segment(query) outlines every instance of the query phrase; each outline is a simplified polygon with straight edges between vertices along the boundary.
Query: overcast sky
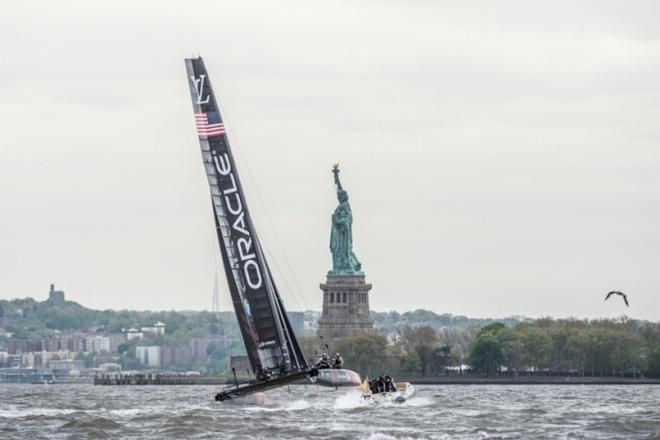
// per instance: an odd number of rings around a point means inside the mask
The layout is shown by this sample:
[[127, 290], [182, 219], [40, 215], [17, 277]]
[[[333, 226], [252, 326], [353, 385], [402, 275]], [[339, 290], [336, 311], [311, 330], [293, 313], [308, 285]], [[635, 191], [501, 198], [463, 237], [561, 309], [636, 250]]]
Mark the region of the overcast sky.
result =
[[[210, 309], [214, 274], [219, 267], [221, 308], [230, 308], [228, 289], [219, 262], [209, 195], [195, 130], [183, 58], [202, 54], [224, 114], [252, 213], [288, 310], [321, 309], [320, 286], [332, 264], [329, 249], [330, 216], [336, 205], [330, 164], [339, 162], [354, 214], [354, 249], [372, 285], [371, 309], [404, 311], [423, 308], [445, 313], [497, 317], [510, 315], [549, 316], [660, 318], [660, 3], [656, 1], [477, 2], [455, 1], [114, 1], [4, 2], [0, 18], [0, 299], [29, 296], [44, 300], [51, 281], [66, 292], [67, 298], [95, 308], [168, 309]], [[632, 306], [627, 310], [616, 297], [604, 304], [604, 294], [613, 288], [628, 292]]]

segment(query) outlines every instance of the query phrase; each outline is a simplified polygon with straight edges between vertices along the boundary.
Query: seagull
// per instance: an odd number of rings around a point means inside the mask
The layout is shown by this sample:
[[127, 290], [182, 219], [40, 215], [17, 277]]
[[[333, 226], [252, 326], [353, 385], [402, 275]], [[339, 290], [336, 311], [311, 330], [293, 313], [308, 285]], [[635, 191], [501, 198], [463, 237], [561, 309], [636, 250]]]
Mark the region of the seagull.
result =
[[616, 295], [620, 295], [623, 299], [627, 307], [629, 307], [629, 305], [626, 294], [620, 291], [611, 291], [606, 295], [605, 300], [606, 301], [607, 301], [611, 295], [616, 294]]

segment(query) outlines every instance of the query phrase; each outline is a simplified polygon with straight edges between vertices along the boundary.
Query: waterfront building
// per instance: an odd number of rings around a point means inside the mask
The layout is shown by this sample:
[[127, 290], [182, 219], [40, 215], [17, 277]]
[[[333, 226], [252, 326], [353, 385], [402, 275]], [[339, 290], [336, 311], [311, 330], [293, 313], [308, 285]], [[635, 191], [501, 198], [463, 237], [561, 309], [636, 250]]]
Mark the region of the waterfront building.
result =
[[102, 355], [98, 355], [94, 356], [92, 363], [92, 368], [98, 368], [104, 364], [114, 364], [119, 362], [121, 358], [120, 356], [108, 354], [104, 354]]
[[122, 369], [121, 364], [117, 363], [112, 363], [108, 362], [110, 363], [103, 363], [99, 365], [98, 366], [99, 371], [103, 374], [113, 373], [117, 373], [122, 371]]
[[198, 338], [191, 338], [189, 344], [191, 352], [191, 358], [194, 360], [206, 360], [208, 356], [207, 350], [209, 345], [212, 343], [214, 343], [223, 348], [226, 349], [232, 344], [229, 338], [225, 336], [220, 335], [218, 336]]
[[89, 336], [85, 338], [85, 351], [90, 352], [100, 352], [104, 351], [106, 352], [110, 352], [110, 338], [103, 336]]
[[175, 365], [178, 365], [190, 362], [192, 360], [191, 351], [190, 347], [185, 346], [181, 347], [161, 347], [161, 366], [164, 367]]
[[151, 368], [160, 368], [162, 364], [161, 359], [161, 346], [136, 346], [136, 357], [142, 364]]
[[109, 340], [109, 348], [108, 352], [111, 353], [117, 353], [117, 350], [120, 344], [124, 343], [126, 340], [125, 334], [121, 333], [109, 333], [107, 336]]
[[191, 353], [191, 358], [195, 360], [203, 360], [207, 359], [207, 349], [210, 342], [209, 338], [191, 338], [189, 342]]
[[26, 353], [22, 353], [21, 355], [21, 359], [20, 364], [22, 368], [35, 368], [35, 357], [34, 353], [30, 352]]
[[48, 363], [48, 367], [53, 370], [79, 370], [85, 368], [84, 361], [80, 360], [66, 359], [59, 360], [50, 360]]

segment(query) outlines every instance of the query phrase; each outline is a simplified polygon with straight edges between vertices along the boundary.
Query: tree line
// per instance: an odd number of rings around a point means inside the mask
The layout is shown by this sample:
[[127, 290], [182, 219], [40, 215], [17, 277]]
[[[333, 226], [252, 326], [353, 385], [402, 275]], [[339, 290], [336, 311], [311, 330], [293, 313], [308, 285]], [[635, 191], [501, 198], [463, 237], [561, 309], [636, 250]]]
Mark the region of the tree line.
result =
[[[489, 376], [525, 376], [530, 375], [622, 377], [660, 377], [660, 323], [644, 322], [623, 317], [616, 319], [580, 320], [545, 318], [511, 325], [495, 322], [476, 329], [436, 328], [429, 325], [406, 326], [398, 327], [395, 334], [379, 333], [331, 340], [328, 349], [342, 353], [347, 367], [369, 376], [384, 374], [412, 376], [472, 375]], [[302, 345], [310, 359], [316, 358], [324, 349], [315, 338], [306, 338]]]

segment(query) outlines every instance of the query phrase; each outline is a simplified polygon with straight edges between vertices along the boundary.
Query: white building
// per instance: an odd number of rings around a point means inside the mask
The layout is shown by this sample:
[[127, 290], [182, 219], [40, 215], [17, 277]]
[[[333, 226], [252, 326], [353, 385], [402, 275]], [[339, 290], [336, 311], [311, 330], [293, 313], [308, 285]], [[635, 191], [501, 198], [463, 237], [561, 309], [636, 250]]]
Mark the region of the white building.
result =
[[153, 326], [149, 326], [141, 327], [141, 331], [145, 333], [150, 333], [156, 335], [164, 335], [166, 326], [167, 325], [161, 322], [156, 322]]
[[136, 358], [139, 359], [142, 364], [151, 368], [161, 368], [161, 346], [136, 346]]
[[120, 364], [116, 363], [104, 363], [99, 365], [99, 369], [101, 373], [105, 374], [115, 372], [121, 372], [122, 368]]
[[90, 336], [85, 338], [85, 345], [86, 351], [91, 352], [99, 352], [103, 351], [110, 352], [110, 338], [103, 336]]
[[128, 329], [122, 329], [125, 335], [126, 340], [138, 339], [142, 339], [144, 337], [144, 333], [141, 331], [135, 328], [132, 328]]
[[21, 356], [21, 367], [26, 368], [34, 368], [36, 367], [35, 362], [35, 357], [34, 353], [30, 352], [28, 353], [22, 353]]
[[50, 360], [48, 363], [48, 368], [53, 369], [75, 370], [79, 370], [85, 367], [84, 361], [78, 360], [63, 359], [61, 360]]
[[[49, 368], [49, 363], [53, 360], [73, 360], [75, 353], [68, 350], [61, 350], [59, 351], [44, 351], [36, 353], [35, 362], [35, 367]], [[36, 358], [40, 358], [40, 362], [36, 362]]]

